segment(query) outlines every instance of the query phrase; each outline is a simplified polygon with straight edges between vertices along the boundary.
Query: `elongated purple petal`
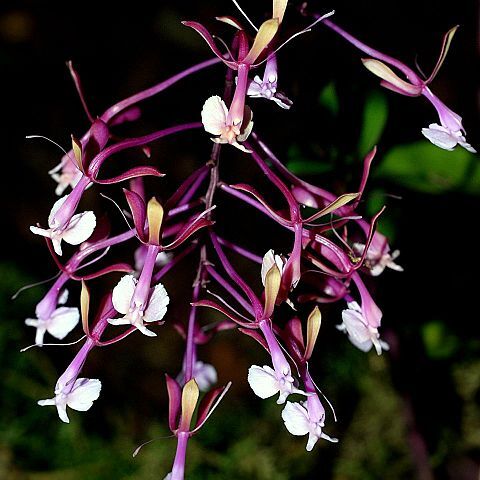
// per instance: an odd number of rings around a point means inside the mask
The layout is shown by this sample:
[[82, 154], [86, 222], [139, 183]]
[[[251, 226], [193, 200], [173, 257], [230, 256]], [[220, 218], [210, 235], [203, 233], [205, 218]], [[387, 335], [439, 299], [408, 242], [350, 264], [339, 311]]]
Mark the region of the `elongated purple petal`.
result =
[[248, 193], [258, 200], [274, 219], [281, 224], [286, 226], [292, 224], [290, 222], [279, 214], [271, 207], [269, 205], [260, 193], [253, 187], [246, 184], [236, 184], [234, 185], [230, 185], [230, 188], [237, 190], [243, 191]]
[[358, 204], [359, 204], [369, 176], [370, 168], [377, 151], [377, 147], [375, 145], [374, 148], [366, 155], [364, 160], [362, 176], [359, 188], [359, 195], [352, 204], [352, 208], [355, 209]]
[[209, 412], [215, 401], [223, 391], [226, 387], [219, 387], [207, 393], [199, 404], [197, 420], [195, 426], [196, 427], [200, 426], [205, 420]]
[[91, 162], [89, 166], [88, 172], [91, 178], [96, 178], [97, 175], [101, 166], [105, 160], [113, 155], [129, 148], [142, 147], [159, 139], [179, 132], [203, 127], [202, 122], [195, 122], [178, 125], [157, 131], [153, 133], [140, 137], [126, 139], [122, 141], [109, 146], [99, 153]]
[[413, 97], [417, 97], [421, 94], [415, 91], [409, 92], [400, 88], [399, 88], [395, 85], [385, 80], [381, 80], [380, 85], [387, 89], [388, 89], [394, 92], [405, 96]]
[[214, 54], [226, 64], [226, 65], [235, 70], [237, 69], [237, 63], [233, 61], [229, 61], [224, 58], [224, 56], [217, 46], [212, 36], [209, 32], [204, 26], [197, 22], [193, 21], [183, 21], [182, 24], [188, 27], [192, 28], [203, 37]]
[[169, 211], [170, 209], [178, 204], [182, 198], [189, 190], [200, 178], [204, 179], [210, 169], [205, 165], [198, 169], [188, 176], [177, 189], [173, 195], [169, 198], [165, 204], [165, 210]]
[[212, 301], [208, 300], [200, 300], [192, 304], [192, 306], [199, 307], [207, 307], [212, 308], [220, 312], [234, 322], [239, 325], [246, 328], [251, 328], [251, 323], [246, 322], [238, 317], [232, 312], [225, 307], [218, 304]]
[[305, 349], [305, 345], [303, 336], [302, 325], [301, 320], [297, 317], [295, 317], [290, 320], [287, 323], [284, 331], [280, 332], [280, 333], [286, 344], [293, 353], [300, 358], [302, 357]]
[[146, 206], [142, 198], [135, 192], [124, 189], [124, 193], [132, 213], [135, 228], [139, 237], [142, 241], [146, 241], [145, 229], [146, 217]]
[[90, 128], [88, 137], [85, 143], [83, 143], [82, 160], [84, 169], [87, 170], [91, 162], [105, 147], [110, 137], [110, 133], [107, 124], [100, 119], [96, 119], [92, 124]]
[[83, 280], [85, 281], [93, 279], [115, 272], [122, 272], [129, 273], [134, 270], [131, 265], [121, 262], [106, 267], [94, 273], [81, 276], [71, 274], [71, 278], [75, 280]]
[[94, 123], [94, 118], [89, 110], [88, 106], [85, 99], [83, 90], [80, 78], [77, 71], [74, 69], [72, 61], [67, 61], [67, 67], [68, 67], [78, 94], [83, 108], [90, 122]]
[[179, 415], [180, 411], [182, 391], [178, 383], [172, 378], [167, 374], [165, 374], [168, 394], [169, 400], [169, 427], [172, 432], [175, 432], [177, 429], [177, 422]]
[[244, 334], [248, 336], [249, 336], [255, 340], [268, 352], [270, 352], [268, 345], [263, 336], [256, 330], [251, 329], [247, 328], [239, 328], [238, 330]]
[[216, 222], [203, 218], [200, 219], [195, 221], [186, 226], [177, 236], [174, 241], [164, 247], [164, 250], [170, 250], [174, 249], [179, 246], [183, 243], [191, 236], [201, 229], [212, 225]]
[[128, 108], [117, 115], [109, 122], [109, 126], [114, 126], [129, 122], [132, 122], [139, 119], [141, 116], [141, 109], [135, 106], [131, 106], [133, 107]]
[[250, 287], [236, 271], [231, 264], [224, 252], [216, 235], [212, 232], [210, 232], [210, 236], [212, 243], [224, 269], [232, 280], [236, 284], [241, 288], [248, 298], [254, 310], [256, 318], [260, 318], [263, 313], [263, 305]]
[[138, 166], [140, 167], [135, 167], [117, 176], [106, 179], [100, 179], [96, 178], [92, 181], [99, 184], [113, 184], [139, 177], [144, 176], [149, 176], [162, 177], [166, 175], [153, 167], [147, 166]]

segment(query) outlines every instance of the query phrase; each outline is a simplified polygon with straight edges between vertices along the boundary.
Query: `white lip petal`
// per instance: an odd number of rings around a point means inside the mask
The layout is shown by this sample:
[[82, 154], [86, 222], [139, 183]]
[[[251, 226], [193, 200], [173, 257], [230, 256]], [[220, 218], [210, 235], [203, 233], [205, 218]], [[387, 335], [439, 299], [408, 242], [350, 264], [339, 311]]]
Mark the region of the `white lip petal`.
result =
[[228, 111], [224, 101], [218, 96], [212, 96], [206, 100], [203, 106], [201, 114], [202, 122], [206, 131], [214, 135], [221, 135], [225, 128]]
[[439, 147], [446, 150], [453, 150], [458, 143], [458, 138], [452, 135], [452, 133], [443, 127], [436, 124], [432, 124], [427, 128], [423, 128], [422, 133], [430, 142]]
[[121, 278], [118, 284], [114, 288], [112, 294], [112, 302], [115, 309], [120, 313], [124, 315], [127, 314], [130, 308], [130, 304], [133, 296], [136, 284], [136, 281], [133, 275], [126, 275]]
[[357, 342], [362, 343], [366, 341], [370, 340], [371, 336], [367, 325], [364, 322], [362, 315], [358, 312], [351, 310], [344, 310], [342, 313], [343, 326], [344, 325], [348, 333], [349, 337], [353, 338]]
[[79, 378], [75, 382], [72, 390], [67, 397], [67, 405], [71, 408], [78, 411], [86, 411], [92, 406], [93, 402], [99, 398], [101, 387], [102, 386], [100, 380], [96, 379]]
[[68, 289], [65, 288], [59, 296], [57, 302], [60, 305], [62, 305], [66, 303], [68, 299], [69, 293]]
[[256, 395], [263, 399], [268, 398], [276, 394], [279, 390], [278, 382], [275, 375], [268, 371], [264, 368], [254, 365], [250, 367], [248, 374], [248, 382], [250, 386]]
[[56, 404], [58, 414], [60, 419], [65, 423], [69, 423], [69, 418], [66, 412], [66, 404], [64, 403], [60, 403], [62, 404]]
[[302, 436], [307, 434], [310, 430], [310, 425], [308, 413], [307, 409], [300, 404], [301, 403], [287, 401], [281, 415], [287, 429], [292, 435]]
[[31, 232], [38, 235], [49, 238], [51, 237], [51, 230], [49, 229], [43, 229], [39, 227], [33, 226], [31, 226], [29, 227]]
[[54, 228], [58, 226], [55, 221], [55, 216], [58, 211], [62, 206], [64, 204], [68, 197], [68, 195], [65, 195], [56, 201], [53, 206], [50, 212], [48, 219], [48, 224], [50, 228]]
[[149, 302], [144, 314], [143, 322], [151, 322], [160, 321], [165, 315], [167, 311], [167, 307], [170, 301], [168, 294], [163, 284], [160, 283], [155, 286], [150, 298]]
[[72, 307], [60, 307], [53, 312], [47, 325], [47, 330], [50, 334], [56, 338], [61, 340], [67, 336], [75, 327], [79, 323], [80, 316], [78, 308]]
[[468, 142], [464, 141], [459, 141], [459, 145], [466, 149], [468, 151], [472, 153], [477, 153], [477, 150], [471, 146]]
[[70, 221], [68, 226], [64, 232], [62, 232], [61, 237], [66, 243], [73, 245], [78, 245], [88, 239], [92, 234], [96, 225], [96, 219], [95, 214], [91, 211], [87, 211], [82, 213], [74, 215]]
[[147, 328], [142, 324], [138, 323], [140, 324], [134, 324], [135, 327], [143, 334], [149, 337], [154, 337], [158, 335]]
[[53, 247], [55, 252], [57, 255], [62, 256], [62, 250], [61, 243], [61, 239], [57, 237], [53, 237], [52, 239], [51, 237]]

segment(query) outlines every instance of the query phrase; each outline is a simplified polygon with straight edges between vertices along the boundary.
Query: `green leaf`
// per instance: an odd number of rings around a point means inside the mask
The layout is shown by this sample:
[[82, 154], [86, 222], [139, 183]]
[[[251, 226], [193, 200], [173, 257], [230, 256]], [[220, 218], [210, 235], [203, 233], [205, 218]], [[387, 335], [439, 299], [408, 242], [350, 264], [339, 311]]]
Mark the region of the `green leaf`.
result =
[[318, 100], [320, 104], [332, 113], [332, 115], [337, 116], [339, 111], [339, 102], [334, 82], [329, 82], [320, 93]]
[[388, 152], [374, 174], [378, 178], [388, 179], [398, 184], [420, 192], [436, 194], [454, 190], [461, 191], [465, 193], [476, 194], [480, 193], [480, 166], [476, 156], [459, 147], [452, 151], [448, 151], [438, 148], [426, 140], [411, 144], [403, 145], [394, 148]]
[[363, 124], [359, 139], [358, 148], [360, 155], [366, 155], [379, 141], [383, 133], [388, 117], [388, 103], [384, 94], [378, 91], [372, 91], [366, 100], [363, 115]]
[[292, 145], [288, 151], [288, 156], [287, 167], [293, 174], [298, 175], [312, 175], [321, 174], [330, 171], [333, 167], [327, 163], [323, 163], [317, 160], [307, 159], [309, 158], [304, 157], [299, 146], [297, 145]]
[[459, 346], [459, 339], [451, 333], [447, 331], [445, 325], [437, 321], [432, 321], [422, 326], [422, 334], [423, 340], [427, 354], [430, 358], [435, 358], [439, 359], [443, 358], [447, 358], [453, 355]]

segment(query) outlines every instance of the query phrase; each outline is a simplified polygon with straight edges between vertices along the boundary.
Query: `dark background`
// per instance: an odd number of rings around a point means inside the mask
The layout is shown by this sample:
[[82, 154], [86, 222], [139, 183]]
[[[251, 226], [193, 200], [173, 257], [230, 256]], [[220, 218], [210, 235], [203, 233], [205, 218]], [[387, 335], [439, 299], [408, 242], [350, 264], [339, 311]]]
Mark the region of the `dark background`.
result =
[[[303, 439], [286, 433], [274, 403], [255, 399], [245, 382], [248, 365], [265, 361], [263, 353], [249, 340], [227, 332], [200, 354], [218, 367], [221, 382], [234, 381], [234, 388], [203, 431], [191, 443], [188, 459], [190, 478], [327, 479], [478, 479], [480, 459], [480, 387], [477, 224], [479, 211], [480, 175], [477, 157], [460, 151], [444, 152], [430, 145], [420, 134], [420, 128], [437, 121], [435, 110], [424, 99], [411, 99], [381, 90], [375, 78], [362, 67], [359, 52], [321, 25], [288, 45], [278, 56], [282, 86], [295, 103], [288, 114], [265, 102], [255, 104], [255, 128], [291, 168], [322, 186], [341, 193], [358, 184], [363, 146], [379, 142], [379, 151], [363, 207], [370, 216], [384, 203], [388, 207], [379, 226], [402, 252], [399, 261], [405, 273], [387, 272], [371, 285], [384, 312], [384, 335], [393, 349], [382, 357], [357, 351], [335, 329], [341, 307], [327, 309], [312, 372], [336, 408], [339, 421], [327, 420], [326, 432], [341, 439], [337, 446], [321, 442], [307, 455]], [[174, 440], [157, 440], [132, 461], [130, 452], [147, 438], [167, 436], [164, 372], [174, 375], [180, 369], [182, 342], [167, 324], [156, 342], [138, 336], [92, 355], [85, 374], [103, 379], [103, 394], [87, 414], [72, 412], [70, 425], [61, 425], [53, 410], [37, 408], [36, 400], [49, 397], [56, 379], [77, 348], [17, 352], [34, 338], [23, 325], [46, 288], [33, 288], [13, 302], [9, 299], [17, 287], [52, 276], [56, 272], [41, 239], [30, 234], [27, 226], [45, 221], [54, 199], [54, 185], [46, 172], [57, 164], [62, 154], [50, 143], [23, 138], [29, 134], [46, 135], [67, 148], [71, 132], [80, 137], [88, 126], [64, 62], [71, 59], [81, 75], [90, 109], [97, 115], [122, 98], [151, 85], [211, 55], [200, 38], [178, 22], [185, 19], [199, 20], [225, 37], [230, 31], [213, 20], [216, 15], [237, 13], [229, 1], [136, 2], [123, 6], [116, 2], [2, 2], [0, 8], [0, 60], [2, 103], [3, 255], [0, 266], [0, 373], [3, 385], [0, 400], [0, 479], [161, 478], [169, 471], [174, 450]], [[479, 80], [478, 3], [471, 0], [446, 4], [421, 0], [398, 2], [311, 2], [310, 9], [323, 13], [335, 8], [335, 21], [368, 44], [427, 71], [434, 66], [443, 33], [456, 24], [461, 24], [447, 60], [432, 88], [437, 95], [463, 117], [468, 140], [479, 149], [478, 116]], [[197, 120], [205, 98], [221, 92], [223, 71], [217, 66], [183, 81], [144, 105], [142, 121], [126, 130], [129, 135], [145, 133], [177, 123]], [[172, 179], [178, 179], [208, 158], [210, 143], [202, 133], [153, 146], [153, 158]], [[260, 254], [283, 238], [247, 209], [233, 205], [218, 212], [232, 238], [241, 238]], [[191, 277], [187, 264], [165, 283], [173, 299], [169, 316], [184, 317]], [[230, 148], [222, 166], [238, 182], [256, 176]], [[297, 13], [298, 2], [290, 2], [283, 35], [295, 32], [308, 22]], [[115, 209], [95, 191], [86, 198], [85, 205], [118, 217]], [[259, 24], [271, 2], [241, 2]], [[121, 202], [120, 185], [104, 189], [111, 196]], [[158, 195], [166, 197], [169, 188], [166, 181]], [[72, 300], [79, 291], [72, 287]]]

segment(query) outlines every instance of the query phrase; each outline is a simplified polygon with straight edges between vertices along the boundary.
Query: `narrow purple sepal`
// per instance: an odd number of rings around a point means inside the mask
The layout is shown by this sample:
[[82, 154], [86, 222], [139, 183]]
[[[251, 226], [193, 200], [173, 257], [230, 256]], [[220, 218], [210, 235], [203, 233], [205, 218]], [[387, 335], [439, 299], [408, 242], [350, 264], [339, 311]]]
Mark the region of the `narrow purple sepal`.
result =
[[247, 328], [239, 328], [238, 330], [242, 333], [248, 336], [249, 336], [258, 342], [266, 351], [270, 353], [270, 351], [268, 347], [268, 345], [263, 336], [256, 330], [251, 329]]
[[133, 106], [113, 117], [113, 119], [109, 121], [109, 126], [114, 126], [129, 122], [137, 121], [141, 116], [141, 110], [139, 107]]
[[237, 63], [233, 61], [226, 60], [224, 56], [217, 46], [212, 36], [206, 28], [201, 24], [197, 22], [193, 21], [183, 21], [182, 24], [193, 29], [203, 37], [214, 54], [226, 64], [226, 65], [235, 70], [237, 69]]
[[84, 275], [79, 275], [71, 274], [71, 279], [82, 281], [80, 280], [86, 281], [90, 280], [115, 272], [120, 272], [131, 273], [135, 269], [130, 265], [123, 262], [119, 262], [101, 269], [96, 272], [90, 274]]
[[182, 392], [180, 386], [175, 379], [171, 378], [168, 374], [165, 374], [166, 381], [169, 400], [169, 428], [173, 433], [177, 430], [178, 426], [177, 421], [180, 413]]
[[146, 212], [146, 206], [141, 196], [134, 192], [126, 189], [123, 190], [132, 213], [135, 228], [139, 237], [143, 241], [147, 241], [147, 237], [145, 234]]
[[99, 184], [113, 184], [139, 177], [144, 176], [149, 176], [162, 177], [166, 175], [153, 167], [147, 166], [141, 166], [139, 167], [135, 167], [117, 176], [106, 179], [100, 179], [96, 178], [92, 181]]
[[282, 337], [290, 351], [299, 359], [303, 356], [305, 349], [305, 345], [303, 336], [302, 325], [301, 321], [297, 316], [288, 321], [284, 330], [280, 332], [281, 337]]
[[233, 189], [243, 191], [248, 193], [253, 196], [256, 200], [260, 202], [261, 204], [276, 221], [285, 226], [289, 226], [292, 224], [278, 213], [271, 207], [269, 205], [260, 193], [253, 187], [249, 185], [241, 183], [241, 184], [228, 185]]
[[82, 162], [84, 170], [87, 171], [91, 161], [97, 155], [104, 149], [110, 137], [110, 133], [107, 124], [100, 119], [96, 119], [92, 124], [90, 128], [88, 137], [85, 143], [82, 142]]
[[405, 90], [400, 88], [393, 84], [383, 79], [380, 83], [381, 86], [394, 92], [405, 96], [413, 97], [417, 97], [421, 95], [421, 89], [419, 86], [419, 92], [417, 93], [413, 92], [409, 92]]
[[165, 204], [165, 208], [167, 211], [178, 204], [182, 198], [187, 192], [195, 183], [201, 177], [205, 178], [209, 170], [208, 166], [204, 165], [196, 170], [185, 179], [182, 183], [176, 190], [174, 194], [169, 198]]
[[73, 66], [72, 61], [67, 61], [67, 66], [71, 75], [84, 110], [86, 114], [89, 121], [93, 123], [94, 119], [90, 111], [86, 102], [80, 77], [78, 73]]
[[231, 320], [237, 324], [245, 328], [251, 328], [251, 324], [243, 320], [238, 317], [232, 312], [225, 307], [218, 304], [212, 301], [208, 300], [201, 300], [192, 304], [192, 306], [199, 307], [207, 307], [212, 308], [220, 312], [226, 316]]
[[212, 226], [215, 222], [204, 218], [200, 218], [202, 219], [197, 220], [190, 224], [182, 230], [180, 232], [174, 240], [174, 241], [164, 247], [164, 250], [172, 250], [176, 248], [185, 242], [188, 238], [194, 234], [199, 230], [206, 227]]
[[219, 387], [207, 393], [201, 401], [198, 408], [198, 414], [196, 423], [194, 427], [198, 427], [202, 425], [215, 402], [219, 395], [224, 391], [225, 387]]

